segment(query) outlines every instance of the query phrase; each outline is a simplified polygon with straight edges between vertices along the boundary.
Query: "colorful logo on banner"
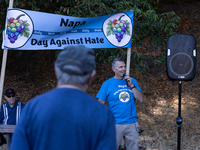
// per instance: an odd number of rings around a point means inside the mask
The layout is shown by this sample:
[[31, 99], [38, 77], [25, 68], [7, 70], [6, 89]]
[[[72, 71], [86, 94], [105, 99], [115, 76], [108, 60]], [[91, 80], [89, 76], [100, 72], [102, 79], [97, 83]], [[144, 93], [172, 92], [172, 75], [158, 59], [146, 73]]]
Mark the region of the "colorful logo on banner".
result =
[[59, 49], [63, 49], [67, 46], [74, 45], [84, 45], [89, 48], [108, 48], [127, 47], [131, 47], [132, 38], [133, 18], [133, 11], [131, 11], [104, 16], [91, 18], [82, 18], [66, 16], [46, 13], [24, 10], [18, 9], [8, 9], [5, 30], [3, 36], [3, 40], [2, 49], [7, 48], [11, 49], [24, 50]]
[[[107, 39], [114, 45], [119, 46], [123, 46], [127, 44], [131, 39], [130, 28], [129, 26], [131, 21], [129, 17], [127, 17], [127, 15], [123, 13], [120, 14], [112, 16], [105, 21], [107, 28], [104, 25], [104, 35], [105, 34]], [[117, 19], [117, 15], [118, 16], [120, 15], [119, 19]], [[124, 18], [125, 20], [122, 20], [122, 16]], [[112, 36], [110, 35], [114, 35], [114, 37]], [[124, 39], [124, 40], [121, 39], [125, 38]], [[107, 29], [106, 31], [105, 28]]]
[[[10, 44], [9, 43], [9, 48], [17, 48], [23, 46], [28, 40], [31, 36], [33, 32], [33, 23], [31, 19], [27, 14], [23, 12], [18, 10], [14, 10], [14, 13], [17, 15], [7, 18], [6, 31], [6, 40], [8, 40]], [[14, 16], [18, 15], [17, 17]]]

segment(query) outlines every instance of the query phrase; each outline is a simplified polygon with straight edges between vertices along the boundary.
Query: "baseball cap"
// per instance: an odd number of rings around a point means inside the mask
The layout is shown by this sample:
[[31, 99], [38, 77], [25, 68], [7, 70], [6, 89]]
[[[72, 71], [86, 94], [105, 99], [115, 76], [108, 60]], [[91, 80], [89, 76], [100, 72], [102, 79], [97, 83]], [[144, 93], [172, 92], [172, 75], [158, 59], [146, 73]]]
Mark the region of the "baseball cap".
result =
[[69, 46], [60, 52], [55, 63], [57, 67], [61, 69], [62, 71], [71, 75], [85, 75], [92, 72], [95, 68], [95, 54], [93, 50], [82, 45], [77, 45], [79, 46]]
[[11, 94], [14, 94], [15, 96], [15, 92], [14, 89], [10, 88], [9, 88], [5, 91], [5, 95], [8, 96]]

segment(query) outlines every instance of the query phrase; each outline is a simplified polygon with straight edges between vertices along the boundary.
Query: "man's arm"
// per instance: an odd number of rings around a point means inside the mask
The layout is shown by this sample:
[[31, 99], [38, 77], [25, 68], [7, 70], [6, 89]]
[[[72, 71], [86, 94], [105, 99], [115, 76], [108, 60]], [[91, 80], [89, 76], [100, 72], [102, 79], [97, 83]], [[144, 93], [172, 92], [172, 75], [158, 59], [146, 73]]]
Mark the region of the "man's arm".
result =
[[4, 116], [3, 104], [1, 105], [0, 114], [0, 124], [3, 124]]
[[139, 102], [143, 102], [144, 98], [144, 97], [143, 93], [138, 90], [132, 82], [132, 80], [130, 76], [126, 75], [125, 79], [129, 82], [127, 83], [129, 84], [131, 89], [132, 89], [135, 99], [139, 101]]
[[[138, 90], [133, 84], [132, 86], [129, 86], [133, 88], [130, 89], [132, 89], [135, 99], [139, 101], [139, 102], [143, 102], [144, 98], [144, 97], [143, 93]], [[135, 87], [133, 87], [133, 86], [134, 86]]]
[[12, 136], [12, 140], [10, 150], [30, 150], [28, 139], [28, 137], [26, 137], [31, 135], [27, 133], [27, 127], [29, 127], [30, 126], [27, 121], [28, 119], [26, 118], [30, 118], [29, 116], [26, 108], [23, 108], [23, 110], [20, 115], [20, 118], [17, 124], [16, 125], [14, 132]]
[[102, 117], [105, 117], [105, 124], [102, 124], [101, 129], [100, 135], [99, 136], [99, 140], [97, 146], [95, 150], [117, 150], [116, 145], [117, 147], [116, 141], [115, 124], [115, 120], [112, 113], [109, 110], [108, 113], [107, 112], [106, 117], [104, 116]]

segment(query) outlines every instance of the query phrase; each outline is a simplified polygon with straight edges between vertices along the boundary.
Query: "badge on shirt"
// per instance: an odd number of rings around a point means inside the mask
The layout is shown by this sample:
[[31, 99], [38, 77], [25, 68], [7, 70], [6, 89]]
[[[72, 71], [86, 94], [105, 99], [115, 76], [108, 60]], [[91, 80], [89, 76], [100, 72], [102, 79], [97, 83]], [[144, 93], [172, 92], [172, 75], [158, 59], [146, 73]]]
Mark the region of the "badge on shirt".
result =
[[128, 102], [130, 100], [130, 96], [128, 92], [124, 91], [126, 92], [121, 92], [119, 95], [119, 100], [122, 102]]

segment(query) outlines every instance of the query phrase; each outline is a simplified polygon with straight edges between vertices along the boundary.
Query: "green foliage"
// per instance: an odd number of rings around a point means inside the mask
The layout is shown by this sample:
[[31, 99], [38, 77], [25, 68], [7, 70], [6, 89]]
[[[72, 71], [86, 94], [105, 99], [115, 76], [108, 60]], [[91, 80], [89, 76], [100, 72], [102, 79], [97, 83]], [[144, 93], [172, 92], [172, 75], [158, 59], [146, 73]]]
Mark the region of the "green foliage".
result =
[[[146, 60], [151, 59], [155, 65], [158, 65], [165, 62], [165, 52], [164, 54], [167, 39], [170, 35], [175, 34], [175, 30], [178, 26], [177, 25], [179, 18], [174, 12], [169, 12], [160, 14], [158, 11], [159, 5], [158, 0], [94, 0], [67, 0], [69, 1], [61, 0], [46, 0], [42, 1], [36, 0], [15, 0], [14, 3], [13, 8], [19, 8], [29, 10], [58, 14], [71, 16], [78, 17], [94, 17], [117, 13], [127, 11], [134, 10], [134, 26], [132, 40], [134, 48], [142, 47], [147, 42], [151, 43], [148, 49], [143, 49], [142, 51], [138, 51], [132, 52], [132, 58], [137, 65], [136, 69], [143, 70], [147, 70]], [[113, 57], [119, 56], [126, 57], [126, 49], [117, 48], [119, 49], [95, 49], [97, 57], [96, 61], [99, 63], [103, 61], [107, 63], [112, 60]], [[9, 0], [0, 0], [0, 20], [6, 20], [6, 9], [8, 6]], [[153, 52], [159, 52], [157, 56], [151, 55], [147, 56], [143, 53]], [[2, 33], [4, 26], [5, 22], [3, 21], [0, 24], [0, 32]], [[1, 37], [0, 44], [2, 41]], [[111, 32], [107, 34], [112, 34]]]
[[97, 64], [103, 61], [106, 65], [107, 64], [112, 61], [114, 57], [126, 57], [126, 53], [127, 55], [126, 51], [120, 48], [114, 50], [112, 49], [104, 48], [106, 49], [94, 49], [96, 54], [96, 62]]

